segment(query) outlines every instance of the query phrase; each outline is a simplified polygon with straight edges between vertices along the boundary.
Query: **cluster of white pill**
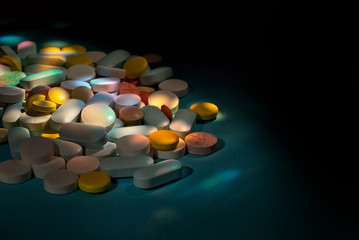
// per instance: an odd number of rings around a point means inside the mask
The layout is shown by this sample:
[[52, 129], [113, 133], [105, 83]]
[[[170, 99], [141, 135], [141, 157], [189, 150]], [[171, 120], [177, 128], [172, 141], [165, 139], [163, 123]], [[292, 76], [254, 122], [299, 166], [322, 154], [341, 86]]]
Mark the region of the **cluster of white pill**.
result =
[[[179, 159], [187, 153], [198, 155], [207, 155], [216, 151], [217, 137], [208, 132], [192, 132], [193, 127], [197, 121], [206, 121], [215, 120], [219, 110], [213, 103], [199, 102], [188, 108], [179, 109], [179, 100], [188, 94], [188, 85], [186, 81], [172, 78], [173, 72], [171, 67], [162, 66], [162, 57], [156, 54], [132, 55], [126, 50], [120, 49], [107, 53], [100, 51], [88, 51], [83, 45], [70, 45], [63, 48], [48, 46], [38, 50], [35, 41], [23, 41], [17, 45], [16, 51], [7, 45], [0, 46], [0, 115], [3, 126], [0, 130], [0, 143], [8, 142], [12, 159], [0, 162], [0, 181], [11, 184], [22, 183], [34, 177], [43, 179], [44, 189], [52, 194], [67, 194], [79, 189], [91, 193], [99, 193], [107, 191], [110, 187], [112, 178], [132, 177], [134, 186], [143, 189], [150, 189], [181, 178], [183, 166]], [[158, 159], [155, 164], [154, 158]]]

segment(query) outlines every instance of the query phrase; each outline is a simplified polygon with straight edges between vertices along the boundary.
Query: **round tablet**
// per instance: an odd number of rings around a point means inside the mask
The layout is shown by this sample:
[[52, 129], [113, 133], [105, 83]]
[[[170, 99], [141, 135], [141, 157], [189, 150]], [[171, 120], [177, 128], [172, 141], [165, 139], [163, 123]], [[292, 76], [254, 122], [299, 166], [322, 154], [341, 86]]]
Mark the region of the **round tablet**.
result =
[[122, 157], [130, 156], [145, 155], [149, 153], [150, 151], [150, 142], [148, 138], [146, 136], [138, 134], [129, 134], [131, 135], [126, 135], [120, 138], [116, 141], [117, 147], [117, 153]]
[[74, 65], [68, 68], [66, 75], [67, 75], [68, 79], [75, 80], [84, 81], [88, 81], [94, 78], [95, 78], [96, 75], [94, 67], [91, 66], [86, 64], [76, 64], [78, 65]]
[[81, 113], [81, 122], [84, 123], [88, 124], [101, 126], [105, 127], [106, 131], [107, 131], [111, 130], [114, 125], [114, 122], [116, 117], [115, 113], [112, 108], [104, 104], [99, 103], [96, 103], [85, 106], [82, 110]]
[[70, 97], [73, 99], [77, 99], [81, 100], [85, 103], [87, 103], [94, 95], [93, 91], [89, 88], [85, 86], [78, 86], [71, 92]]
[[125, 94], [121, 94], [116, 97], [115, 96], [114, 102], [115, 100], [115, 107], [118, 111], [121, 107], [130, 106], [135, 106], [139, 107], [140, 103], [141, 103], [141, 99], [138, 95], [131, 93], [123, 93]]
[[62, 48], [62, 51], [65, 52], [73, 52], [78, 54], [82, 54], [86, 52], [86, 48], [84, 46], [80, 45], [68, 45], [70, 46], [66, 46]]
[[68, 194], [73, 192], [77, 190], [78, 184], [78, 175], [74, 172], [69, 170], [63, 169], [58, 169], [60, 170], [55, 170], [47, 173], [43, 178], [44, 188], [47, 192], [54, 194]]
[[105, 77], [103, 78], [99, 78], [91, 80], [90, 83], [94, 92], [111, 92], [118, 91], [119, 89], [120, 83], [120, 79], [112, 77]]
[[184, 140], [185, 140], [186, 146], [189, 153], [196, 155], [207, 155], [212, 153], [216, 151], [217, 145], [218, 140], [217, 137], [210, 133], [204, 132], [194, 132], [187, 135]]
[[56, 103], [52, 102], [53, 101], [43, 100], [39, 100], [37, 101], [33, 101], [32, 104], [33, 105], [32, 108], [34, 110], [43, 113], [49, 113], [55, 111], [57, 107]]
[[148, 104], [151, 105], [157, 106], [160, 109], [162, 105], [166, 105], [171, 111], [173, 115], [178, 109], [179, 101], [179, 99], [176, 94], [166, 90], [159, 90], [149, 95], [148, 100]]
[[150, 134], [149, 137], [148, 137], [151, 143], [151, 146], [155, 149], [165, 151], [174, 150], [177, 146], [179, 141], [179, 137], [178, 136], [175, 132], [168, 130], [159, 130]]
[[43, 85], [39, 85], [33, 88], [28, 92], [27, 99], [28, 99], [33, 95], [37, 94], [41, 94], [47, 96], [48, 92], [51, 88], [51, 87]]
[[93, 63], [91, 58], [87, 56], [81, 55], [74, 55], [76, 56], [69, 57], [65, 63], [65, 67], [69, 68], [70, 67], [74, 65], [81, 64], [86, 64], [92, 66], [93, 66]]
[[122, 67], [122, 69], [126, 70], [126, 78], [133, 79], [137, 78], [141, 75], [145, 73], [148, 69], [148, 63], [146, 59], [146, 58], [139, 56], [134, 56], [136, 57], [132, 57], [125, 61], [125, 62]]
[[215, 105], [211, 103], [207, 102], [201, 102], [194, 104], [189, 108], [197, 113], [197, 119], [200, 120], [205, 121], [212, 120], [216, 119], [216, 118], [218, 114], [218, 107]]
[[32, 174], [31, 167], [29, 166], [24, 165], [21, 160], [5, 160], [7, 161], [0, 162], [0, 181], [3, 182], [10, 184], [17, 184], [25, 182], [31, 178]]
[[138, 107], [134, 106], [129, 106], [125, 107], [122, 107], [119, 112], [119, 119], [123, 122], [125, 126], [129, 126], [140, 125], [144, 115], [143, 111]]
[[67, 162], [67, 169], [72, 171], [78, 174], [79, 175], [81, 175], [87, 172], [99, 170], [100, 160], [99, 162], [98, 158], [91, 156], [78, 156], [71, 159]]
[[179, 138], [179, 141], [175, 149], [167, 151], [157, 150], [159, 149], [154, 149], [154, 153], [156, 157], [163, 159], [176, 159], [180, 158], [185, 155], [186, 147], [184, 140], [183, 140]]
[[95, 171], [91, 171], [93, 172], [88, 172], [81, 175], [79, 178], [78, 182], [79, 188], [85, 192], [92, 193], [101, 193], [107, 191], [111, 186], [111, 177], [105, 173], [103, 172]]
[[22, 141], [19, 148], [22, 161], [27, 165], [37, 164], [41, 164], [49, 162], [53, 157], [54, 155], [54, 148], [53, 144], [49, 139], [39, 136], [35, 136], [29, 138]]
[[159, 82], [158, 88], [161, 90], [165, 90], [170, 91], [174, 93], [179, 97], [183, 97], [183, 96], [187, 95], [188, 91], [188, 85], [186, 81], [179, 79], [167, 79], [160, 83]]
[[7, 141], [7, 137], [8, 129], [4, 128], [0, 128], [0, 143], [3, 143]]
[[81, 54], [89, 57], [90, 57], [94, 63], [96, 63], [101, 59], [107, 55], [105, 52], [99, 51], [89, 51], [85, 52], [84, 54]]
[[26, 105], [25, 103], [24, 110], [26, 111], [31, 110], [33, 106], [33, 102], [35, 101], [44, 100], [46, 99], [46, 96], [42, 94], [34, 94], [27, 98]]
[[61, 87], [52, 87], [48, 92], [48, 96], [47, 94], [48, 100], [49, 100], [59, 105], [63, 104], [66, 101], [70, 98], [70, 95], [68, 91]]

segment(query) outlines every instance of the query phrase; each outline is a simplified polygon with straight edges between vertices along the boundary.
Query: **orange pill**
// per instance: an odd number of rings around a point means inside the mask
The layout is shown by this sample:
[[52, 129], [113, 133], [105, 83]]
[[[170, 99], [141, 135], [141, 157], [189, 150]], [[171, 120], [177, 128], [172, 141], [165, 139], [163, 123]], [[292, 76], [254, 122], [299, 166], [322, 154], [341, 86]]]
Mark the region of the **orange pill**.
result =
[[127, 93], [131, 93], [135, 94], [140, 95], [140, 89], [138, 89], [138, 87], [133, 84], [129, 83], [125, 81], [122, 81], [120, 87], [120, 94]]
[[206, 155], [211, 154], [215, 152], [217, 148], [217, 144], [218, 140], [216, 136], [210, 133], [204, 132], [194, 132], [187, 135], [184, 140], [185, 140], [186, 146], [189, 153], [196, 155]]
[[129, 126], [140, 125], [142, 121], [144, 115], [143, 111], [139, 108], [135, 106], [125, 106], [127, 107], [122, 107], [119, 112], [119, 119], [123, 122], [125, 126]]
[[172, 113], [169, 107], [168, 109], [168, 106], [164, 105], [163, 105], [161, 106], [161, 110], [170, 121], [172, 121], [173, 117]]
[[146, 105], [148, 105], [148, 98], [150, 94], [150, 93], [146, 91], [140, 91], [140, 92], [139, 96], [141, 97], [141, 101]]

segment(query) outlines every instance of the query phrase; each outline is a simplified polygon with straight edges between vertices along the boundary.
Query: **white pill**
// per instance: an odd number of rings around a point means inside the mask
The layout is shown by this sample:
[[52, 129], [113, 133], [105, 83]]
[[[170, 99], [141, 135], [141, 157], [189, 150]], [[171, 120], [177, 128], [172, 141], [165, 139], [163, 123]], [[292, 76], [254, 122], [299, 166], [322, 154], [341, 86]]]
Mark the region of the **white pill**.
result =
[[179, 161], [174, 159], [170, 159], [136, 170], [134, 173], [133, 178], [133, 182], [136, 187], [143, 189], [148, 189], [156, 187], [173, 181], [181, 178], [182, 172], [182, 163]]
[[95, 78], [96, 74], [94, 67], [91, 66], [87, 64], [75, 64], [77, 65], [70, 66], [67, 71], [67, 78], [73, 80], [86, 81], [90, 81], [90, 80]]
[[86, 106], [91, 104], [98, 103], [104, 104], [112, 108], [114, 104], [114, 96], [109, 93], [105, 92], [98, 92], [100, 93], [96, 93], [86, 104]]
[[180, 138], [184, 139], [184, 137], [192, 131], [192, 129], [196, 122], [197, 114], [196, 112], [190, 109], [179, 109], [176, 113], [169, 127], [169, 129], [177, 133], [177, 134]]
[[[61, 87], [65, 89], [69, 92], [71, 93], [76, 87], [83, 86], [88, 88], [91, 89], [91, 85], [87, 82], [78, 80], [65, 80], [67, 81], [62, 81], [61, 83]], [[76, 66], [75, 64], [74, 66]]]
[[126, 74], [126, 70], [120, 68], [112, 67], [102, 66], [98, 66], [97, 65], [96, 70], [97, 75], [107, 77], [113, 77], [120, 78], [125, 78]]
[[35, 42], [27, 40], [28, 41], [23, 41], [18, 44], [17, 47], [17, 55], [21, 58], [19, 59], [24, 59], [29, 55], [38, 53], [37, 52], [37, 46]]
[[0, 45], [0, 57], [4, 55], [9, 55], [13, 57], [21, 64], [21, 60], [20, 58], [10, 46], [6, 45], [2, 45], [1, 47]]
[[17, 184], [25, 182], [31, 178], [32, 174], [31, 167], [24, 165], [21, 160], [13, 159], [15, 160], [8, 160], [1, 162], [0, 163], [0, 181], [5, 183], [12, 184]]
[[21, 88], [19, 88], [15, 86], [0, 86], [0, 102], [5, 103], [17, 103], [23, 101], [25, 98], [25, 90]]
[[24, 88], [27, 90], [29, 90], [37, 86], [42, 85], [54, 85], [58, 84], [62, 81], [66, 80], [66, 77], [65, 72], [59, 69], [51, 69], [53, 70], [49, 70], [29, 75], [21, 79], [19, 84]]
[[49, 162], [53, 157], [54, 155], [54, 147], [52, 142], [47, 138], [39, 136], [35, 136], [37, 137], [31, 137], [23, 140], [20, 145], [19, 148], [21, 159], [25, 164], [30, 166], [33, 164], [41, 164]]
[[23, 108], [23, 104], [20, 102], [15, 104], [14, 104], [7, 107], [2, 117], [2, 123], [4, 127], [5, 128], [10, 129], [19, 125], [19, 119], [22, 113]]
[[65, 161], [67, 161], [77, 156], [81, 156], [83, 154], [83, 150], [82, 147], [78, 144], [73, 142], [60, 139], [51, 138], [47, 138], [53, 143], [54, 151], [54, 155], [62, 157]]
[[69, 160], [66, 165], [66, 169], [74, 172], [78, 174], [79, 175], [81, 175], [88, 172], [99, 170], [100, 162], [96, 157], [90, 156], [78, 156]]
[[20, 115], [19, 120], [19, 125], [23, 127], [25, 127], [31, 131], [39, 132], [43, 130], [48, 123], [50, 119], [51, 115], [37, 116], [31, 116], [29, 115], [25, 112], [24, 112]]
[[179, 103], [179, 99], [176, 94], [173, 93], [169, 91], [163, 90], [158, 90], [149, 95], [148, 100], [148, 105], [152, 105], [157, 106], [160, 110], [162, 105], [166, 105], [171, 110], [172, 114], [176, 113], [178, 109]]
[[15, 128], [11, 128], [8, 132], [8, 140], [11, 156], [15, 159], [21, 159], [20, 152], [20, 145], [24, 140], [29, 138], [31, 137], [30, 133], [28, 129], [23, 127], [13, 127]]
[[155, 106], [148, 105], [141, 108], [141, 109], [143, 112], [144, 113], [143, 122], [145, 125], [150, 125], [154, 126], [159, 130], [168, 130], [170, 122], [168, 118], [166, 116], [159, 108]]
[[107, 132], [105, 128], [101, 126], [96, 125], [92, 125], [83, 123], [72, 122], [64, 124], [60, 129], [59, 134], [61, 139], [71, 141], [76, 143], [84, 147], [93, 148], [99, 148], [103, 146], [103, 145], [107, 143]]
[[112, 157], [117, 155], [117, 146], [115, 143], [111, 142], [108, 142], [100, 148], [85, 148], [85, 155], [90, 156], [92, 156], [97, 158], [100, 160], [104, 159], [105, 158]]
[[78, 185], [77, 180], [78, 182], [78, 175], [74, 172], [69, 170], [63, 169], [58, 169], [60, 170], [55, 170], [47, 173], [43, 178], [44, 185], [44, 189], [48, 192], [54, 194], [68, 194], [73, 192], [77, 190]]
[[132, 135], [127, 135], [120, 138], [116, 141], [117, 149], [117, 153], [122, 157], [130, 156], [145, 155], [149, 154], [150, 150], [150, 142], [148, 138], [148, 137], [138, 134], [130, 134]]
[[27, 76], [28, 75], [36, 73], [45, 71], [54, 69], [58, 69], [63, 70], [66, 74], [67, 70], [67, 69], [63, 67], [51, 65], [39, 64], [31, 64], [33, 65], [29, 65], [23, 69]]
[[33, 164], [32, 167], [33, 172], [35, 177], [40, 178], [42, 179], [47, 173], [55, 170], [64, 169], [65, 167], [66, 161], [61, 157], [56, 157], [54, 158], [48, 162], [43, 164]]
[[51, 115], [49, 123], [51, 128], [57, 131], [59, 131], [62, 126], [67, 123], [74, 122], [76, 122], [79, 118], [82, 109], [84, 108], [85, 104], [84, 102], [78, 99], [69, 99], [64, 103]]
[[151, 70], [145, 73], [140, 76], [140, 81], [141, 85], [150, 86], [155, 85], [159, 83], [172, 76], [173, 74], [172, 68], [170, 67], [160, 67]]
[[104, 172], [113, 178], [132, 177], [135, 171], [141, 168], [149, 166], [154, 164], [154, 161], [152, 157], [145, 155], [137, 155], [139, 156], [125, 157], [116, 157], [106, 158], [101, 161], [100, 166], [100, 172]]
[[179, 97], [183, 97], [187, 95], [188, 93], [188, 85], [186, 81], [179, 79], [168, 79], [166, 80], [165, 80], [158, 85], [158, 88], [161, 90], [165, 90], [170, 91], [174, 93]]
[[58, 66], [63, 67], [67, 59], [65, 56], [57, 55], [53, 55], [35, 54], [30, 54], [32, 55], [28, 55], [24, 60], [24, 65], [25, 67], [33, 64], [41, 64]]
[[118, 91], [119, 89], [120, 83], [120, 79], [115, 77], [105, 77], [103, 78], [97, 78], [90, 81], [90, 84], [94, 92], [111, 92]]
[[101, 59], [107, 55], [105, 52], [99, 51], [88, 51], [82, 54], [82, 55], [90, 57], [95, 64]]
[[161, 159], [178, 159], [184, 156], [186, 152], [186, 146], [184, 140], [183, 141], [180, 137], [178, 144], [174, 150], [164, 151], [153, 149], [155, 156]]
[[114, 125], [115, 120], [116, 116], [115, 113], [112, 108], [104, 104], [98, 103], [94, 103], [96, 104], [91, 104], [84, 107], [81, 113], [81, 122], [87, 124], [96, 125], [104, 127], [106, 131], [110, 131]]
[[130, 93], [119, 94], [114, 100], [115, 104], [115, 110], [119, 111], [122, 107], [129, 106], [134, 106], [139, 107], [141, 102], [141, 98], [136, 94]]
[[122, 66], [122, 65], [130, 55], [128, 51], [120, 49], [119, 49], [111, 52], [102, 58], [97, 62], [97, 66], [120, 67]]
[[125, 127], [114, 128], [108, 132], [108, 140], [112, 142], [115, 142], [122, 137], [127, 135], [134, 134], [138, 134], [146, 136], [148, 136], [152, 133], [158, 130], [156, 127], [149, 125], [139, 125], [135, 126], [131, 126]]

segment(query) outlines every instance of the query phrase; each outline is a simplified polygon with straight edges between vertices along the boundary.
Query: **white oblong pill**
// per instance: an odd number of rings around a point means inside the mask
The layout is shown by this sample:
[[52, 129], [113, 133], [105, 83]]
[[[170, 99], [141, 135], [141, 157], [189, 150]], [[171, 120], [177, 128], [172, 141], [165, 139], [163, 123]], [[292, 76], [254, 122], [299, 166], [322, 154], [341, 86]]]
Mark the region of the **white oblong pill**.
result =
[[99, 51], [88, 51], [82, 54], [82, 55], [90, 57], [92, 59], [93, 63], [97, 64], [98, 61], [107, 55], [105, 52]]
[[154, 188], [181, 178], [182, 172], [183, 167], [181, 162], [177, 160], [173, 159], [168, 159], [170, 160], [165, 160], [155, 164], [139, 169], [134, 172], [133, 178], [133, 182], [136, 187], [143, 189], [149, 189]]
[[114, 104], [114, 96], [109, 93], [105, 92], [98, 92], [100, 93], [96, 93], [86, 104], [86, 106], [91, 104], [98, 103], [104, 104], [112, 108]]
[[115, 143], [111, 142], [108, 142], [100, 148], [85, 148], [85, 155], [90, 156], [92, 156], [97, 158], [100, 160], [105, 159], [103, 158], [113, 157], [117, 155], [117, 146]]
[[186, 146], [184, 140], [183, 141], [180, 137], [178, 144], [174, 150], [164, 151], [153, 149], [155, 156], [161, 159], [178, 159], [184, 156], [186, 152]]
[[23, 62], [25, 67], [29, 65], [36, 64], [41, 64], [58, 66], [63, 67], [67, 59], [65, 56], [55, 55], [36, 54], [31, 54], [26, 57]]
[[15, 159], [21, 159], [20, 152], [20, 145], [24, 140], [29, 138], [31, 137], [30, 132], [27, 128], [21, 127], [13, 127], [15, 128], [11, 128], [8, 132], [8, 141], [11, 154], [11, 156]]
[[87, 64], [77, 64], [72, 66], [71, 66], [67, 69], [67, 73], [66, 74], [68, 79], [82, 81], [89, 81], [95, 78], [96, 74], [94, 67], [91, 66]]
[[158, 130], [156, 127], [149, 125], [139, 125], [135, 126], [132, 126], [115, 128], [111, 129], [108, 133], [108, 140], [112, 142], [115, 142], [122, 137], [127, 135], [134, 134], [138, 134], [146, 136], [148, 136], [152, 133]]
[[[83, 86], [88, 88], [91, 89], [91, 85], [87, 82], [78, 80], [65, 80], [67, 81], [62, 81], [61, 83], [61, 87], [65, 89], [69, 92], [71, 93], [76, 87]], [[76, 66], [75, 64], [74, 66]]]
[[116, 116], [115, 113], [112, 108], [104, 104], [98, 103], [94, 103], [96, 104], [91, 104], [84, 107], [81, 112], [81, 122], [87, 124], [96, 125], [104, 127], [106, 131], [110, 131], [114, 125], [115, 120]]
[[73, 192], [77, 190], [78, 186], [77, 182], [78, 180], [78, 175], [74, 172], [69, 170], [63, 169], [58, 169], [60, 170], [55, 170], [47, 173], [43, 178], [44, 185], [43, 185], [45, 190], [50, 193], [55, 194], [68, 194]]
[[32, 167], [33, 172], [35, 177], [40, 178], [42, 179], [47, 173], [52, 171], [65, 168], [66, 161], [61, 157], [56, 157], [54, 158], [48, 162], [43, 164], [33, 164]]
[[159, 83], [172, 76], [173, 74], [172, 68], [170, 67], [160, 67], [151, 70], [141, 75], [140, 78], [141, 85], [150, 86], [155, 85]]
[[33, 65], [29, 65], [23, 69], [27, 76], [28, 75], [36, 73], [45, 71], [54, 69], [58, 69], [63, 70], [66, 74], [67, 70], [67, 69], [63, 67], [51, 65], [39, 64], [31, 64]]
[[81, 145], [78, 144], [73, 142], [60, 139], [51, 138], [47, 138], [53, 143], [54, 149], [54, 155], [62, 157], [66, 161], [70, 160], [72, 158], [77, 156], [81, 156], [83, 154], [83, 150], [81, 146]]
[[176, 113], [174, 117], [169, 126], [169, 129], [177, 133], [178, 136], [184, 140], [185, 136], [191, 132], [193, 127], [196, 122], [197, 114], [193, 110], [187, 109], [179, 109]]
[[121, 79], [121, 78], [125, 78], [126, 74], [126, 70], [120, 68], [112, 67], [102, 66], [98, 66], [97, 65], [96, 70], [97, 75], [107, 77], [115, 77]]
[[165, 90], [170, 91], [174, 93], [179, 97], [183, 97], [188, 94], [188, 85], [186, 81], [179, 79], [169, 79], [165, 80], [158, 85], [158, 88], [161, 90]]
[[133, 173], [137, 170], [141, 168], [149, 166], [154, 164], [154, 161], [152, 157], [145, 155], [137, 155], [139, 156], [125, 157], [116, 157], [106, 158], [101, 161], [100, 166], [100, 171], [103, 172], [107, 173], [110, 177], [115, 178], [129, 177], [133, 177]]
[[78, 174], [79, 175], [81, 175], [85, 173], [98, 170], [100, 165], [100, 161], [95, 157], [91, 156], [78, 156], [69, 160], [66, 165], [66, 169], [74, 172]]
[[139, 107], [141, 102], [141, 98], [137, 94], [129, 93], [119, 94], [114, 100], [115, 104], [115, 110], [119, 110], [123, 107], [128, 106], [134, 106]]
[[19, 147], [19, 148], [21, 159], [26, 165], [39, 164], [47, 163], [48, 162], [53, 158], [54, 154], [54, 150], [53, 143], [47, 138], [39, 136], [35, 136], [26, 139], [22, 141]]
[[17, 55], [21, 58], [19, 59], [24, 59], [29, 55], [38, 53], [37, 52], [37, 47], [36, 43], [32, 41], [26, 40], [27, 41], [23, 41], [19, 43], [18, 42], [17, 49]]
[[66, 80], [66, 77], [65, 72], [60, 69], [51, 69], [53, 70], [49, 70], [29, 75], [21, 79], [19, 85], [23, 87], [24, 89], [29, 90], [37, 86], [42, 85], [47, 85], [49, 86], [53, 85], [58, 84], [62, 81]]
[[83, 123], [72, 122], [64, 124], [60, 129], [59, 134], [61, 139], [74, 142], [84, 147], [93, 148], [99, 148], [106, 144], [107, 140], [107, 132], [105, 128], [101, 126], [96, 125], [92, 125]]
[[15, 86], [0, 86], [0, 102], [5, 103], [17, 103], [22, 102], [25, 98], [25, 90], [21, 88], [19, 88]]
[[158, 90], [149, 95], [148, 100], [148, 105], [152, 105], [158, 107], [160, 110], [162, 105], [166, 105], [171, 110], [172, 114], [176, 113], [178, 109], [179, 103], [179, 99], [176, 94], [166, 90]]
[[122, 49], [117, 49], [119, 50], [115, 50], [109, 53], [98, 61], [97, 64], [97, 66], [120, 67], [122, 66], [122, 65], [130, 55], [131, 54], [127, 51]]
[[74, 122], [76, 122], [79, 118], [82, 109], [84, 108], [85, 104], [84, 102], [78, 99], [69, 99], [64, 103], [57, 109], [53, 113], [50, 118], [49, 123], [50, 127], [58, 132], [62, 126], [67, 123]]
[[143, 112], [144, 113], [143, 122], [145, 125], [150, 125], [154, 126], [159, 130], [168, 130], [170, 122], [168, 118], [166, 116], [159, 108], [155, 106], [148, 105], [141, 108], [141, 109]]
[[130, 134], [132, 135], [127, 135], [122, 137], [116, 141], [117, 149], [117, 153], [118, 153], [120, 157], [133, 156], [141, 155], [145, 155], [149, 154], [150, 150], [150, 142], [148, 138], [146, 136], [138, 134]]
[[19, 125], [23, 127], [25, 127], [31, 131], [42, 131], [47, 125], [51, 115], [37, 116], [31, 116], [29, 115], [25, 112], [24, 112], [20, 115], [19, 120]]
[[119, 78], [111, 77], [105, 77], [103, 78], [97, 78], [90, 81], [90, 84], [94, 92], [114, 92], [119, 90], [120, 83], [120, 79]]
[[24, 165], [21, 160], [14, 159], [12, 160], [8, 160], [1, 162], [0, 163], [0, 181], [3, 182], [10, 184], [17, 184], [25, 182], [31, 178], [32, 174], [31, 167]]
[[18, 103], [14, 104], [6, 108], [5, 112], [3, 114], [2, 119], [2, 123], [4, 127], [5, 128], [10, 129], [19, 125], [19, 119], [22, 113], [23, 107], [22, 101]]

